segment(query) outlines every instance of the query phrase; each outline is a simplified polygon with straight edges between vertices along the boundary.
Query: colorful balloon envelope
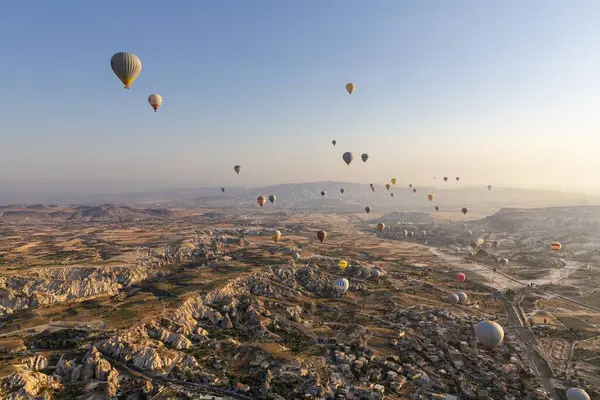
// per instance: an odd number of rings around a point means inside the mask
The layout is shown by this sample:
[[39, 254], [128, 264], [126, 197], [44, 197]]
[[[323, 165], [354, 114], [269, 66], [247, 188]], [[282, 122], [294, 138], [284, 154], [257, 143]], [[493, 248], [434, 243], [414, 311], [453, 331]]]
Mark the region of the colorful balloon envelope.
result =
[[263, 206], [266, 202], [266, 198], [263, 196], [258, 196], [257, 199], [258, 204], [262, 207], [263, 207]]
[[327, 233], [325, 231], [321, 230], [317, 232], [317, 238], [321, 241], [319, 242], [323, 243], [327, 236]]

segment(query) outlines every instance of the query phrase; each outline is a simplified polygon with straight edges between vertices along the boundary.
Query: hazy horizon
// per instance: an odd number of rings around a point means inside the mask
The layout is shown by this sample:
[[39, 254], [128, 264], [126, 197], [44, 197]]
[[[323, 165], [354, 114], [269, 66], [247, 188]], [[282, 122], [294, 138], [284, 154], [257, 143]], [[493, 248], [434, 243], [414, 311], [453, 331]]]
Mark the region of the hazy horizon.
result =
[[[440, 178], [461, 176], [460, 184], [545, 189], [600, 194], [598, 149], [600, 124], [600, 48], [596, 43], [600, 33], [600, 2], [529, 1], [482, 2], [333, 1], [225, 3], [187, 2], [182, 9], [154, 1], [130, 1], [127, 13], [115, 12], [114, 2], [83, 3], [72, 0], [58, 3], [24, 2], [6, 4], [0, 17], [5, 62], [1, 64], [2, 87], [0, 127], [3, 153], [0, 159], [0, 190], [70, 190], [93, 193], [214, 186], [254, 187], [273, 184], [339, 180], [382, 185], [395, 176], [402, 188], [409, 183], [441, 187]], [[133, 52], [142, 59], [143, 70], [128, 92], [109, 68], [110, 56], [119, 51]], [[145, 100], [151, 92], [163, 95], [163, 107], [155, 114]], [[348, 168], [341, 159], [344, 151], [352, 151], [356, 158]], [[351, 80], [357, 86], [350, 97], [343, 86]], [[359, 159], [364, 151], [371, 156], [366, 164]], [[243, 166], [239, 176], [232, 170], [235, 163]]]

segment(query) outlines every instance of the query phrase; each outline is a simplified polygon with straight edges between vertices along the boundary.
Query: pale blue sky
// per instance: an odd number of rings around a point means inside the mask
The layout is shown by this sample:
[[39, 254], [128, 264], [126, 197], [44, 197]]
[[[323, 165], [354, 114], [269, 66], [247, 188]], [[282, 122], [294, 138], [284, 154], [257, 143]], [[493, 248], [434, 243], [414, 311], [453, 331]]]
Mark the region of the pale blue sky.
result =
[[[158, 187], [168, 185], [246, 185], [320, 180], [385, 181], [394, 175], [402, 183], [433, 183], [432, 176], [461, 176], [464, 183], [526, 186], [570, 183], [575, 186], [598, 185], [600, 169], [600, 1], [543, 0], [471, 1], [394, 0], [218, 1], [143, 1], [19, 0], [0, 6], [0, 144], [0, 177], [9, 180], [48, 179], [88, 186]], [[144, 70], [128, 92], [109, 69], [110, 56], [119, 51], [131, 51], [141, 58]], [[146, 102], [149, 93], [160, 93], [165, 100], [158, 114]], [[353, 151], [357, 158], [348, 169], [340, 158], [343, 151]], [[349, 80], [356, 83], [356, 92], [350, 97], [343, 87]], [[363, 150], [372, 156], [366, 165], [358, 159]], [[237, 177], [232, 167], [241, 163], [243, 172]]]

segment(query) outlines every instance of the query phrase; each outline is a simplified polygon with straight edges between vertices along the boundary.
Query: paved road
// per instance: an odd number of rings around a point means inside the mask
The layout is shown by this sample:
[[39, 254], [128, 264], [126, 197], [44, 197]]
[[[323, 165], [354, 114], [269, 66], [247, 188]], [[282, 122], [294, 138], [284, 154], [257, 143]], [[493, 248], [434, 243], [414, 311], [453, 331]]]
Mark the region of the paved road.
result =
[[241, 394], [230, 392], [226, 390], [208, 385], [199, 384], [175, 379], [171, 379], [162, 375], [155, 375], [137, 367], [128, 365], [102, 352], [104, 358], [106, 358], [115, 368], [127, 371], [130, 374], [151, 381], [153, 384], [158, 383], [168, 384], [171, 386], [180, 387], [199, 393], [203, 393], [217, 395], [227, 399], [252, 400], [252, 398]]

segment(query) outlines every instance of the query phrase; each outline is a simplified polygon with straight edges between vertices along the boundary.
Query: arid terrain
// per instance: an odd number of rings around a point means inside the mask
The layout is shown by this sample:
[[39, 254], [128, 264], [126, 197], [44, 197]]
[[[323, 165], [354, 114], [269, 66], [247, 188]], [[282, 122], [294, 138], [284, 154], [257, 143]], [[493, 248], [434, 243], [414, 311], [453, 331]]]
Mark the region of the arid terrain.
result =
[[[578, 206], [523, 209], [482, 206], [474, 213], [463, 216], [459, 209], [418, 212], [349, 212], [350, 206], [323, 208], [314, 212], [275, 205], [255, 206], [213, 206], [213, 200], [199, 199], [184, 207], [104, 205], [88, 206], [13, 205], [0, 208], [0, 392], [3, 399], [175, 398], [302, 399], [534, 399], [563, 398], [566, 387], [584, 387], [593, 398], [600, 395], [600, 206]], [[504, 343], [491, 350], [476, 342], [473, 325], [483, 319], [495, 320], [505, 328]], [[464, 304], [449, 305], [447, 296], [462, 290], [469, 298]], [[351, 284], [344, 296], [335, 291], [335, 280], [345, 276]], [[547, 249], [551, 241], [560, 241], [564, 247], [556, 254]], [[277, 244], [270, 238], [275, 228], [283, 234]], [[327, 239], [321, 244], [315, 232], [325, 230]], [[468, 277], [464, 283], [455, 279], [460, 271]], [[349, 263], [344, 271], [337, 266], [342, 259]], [[375, 227], [380, 221], [387, 225], [381, 233]]]

